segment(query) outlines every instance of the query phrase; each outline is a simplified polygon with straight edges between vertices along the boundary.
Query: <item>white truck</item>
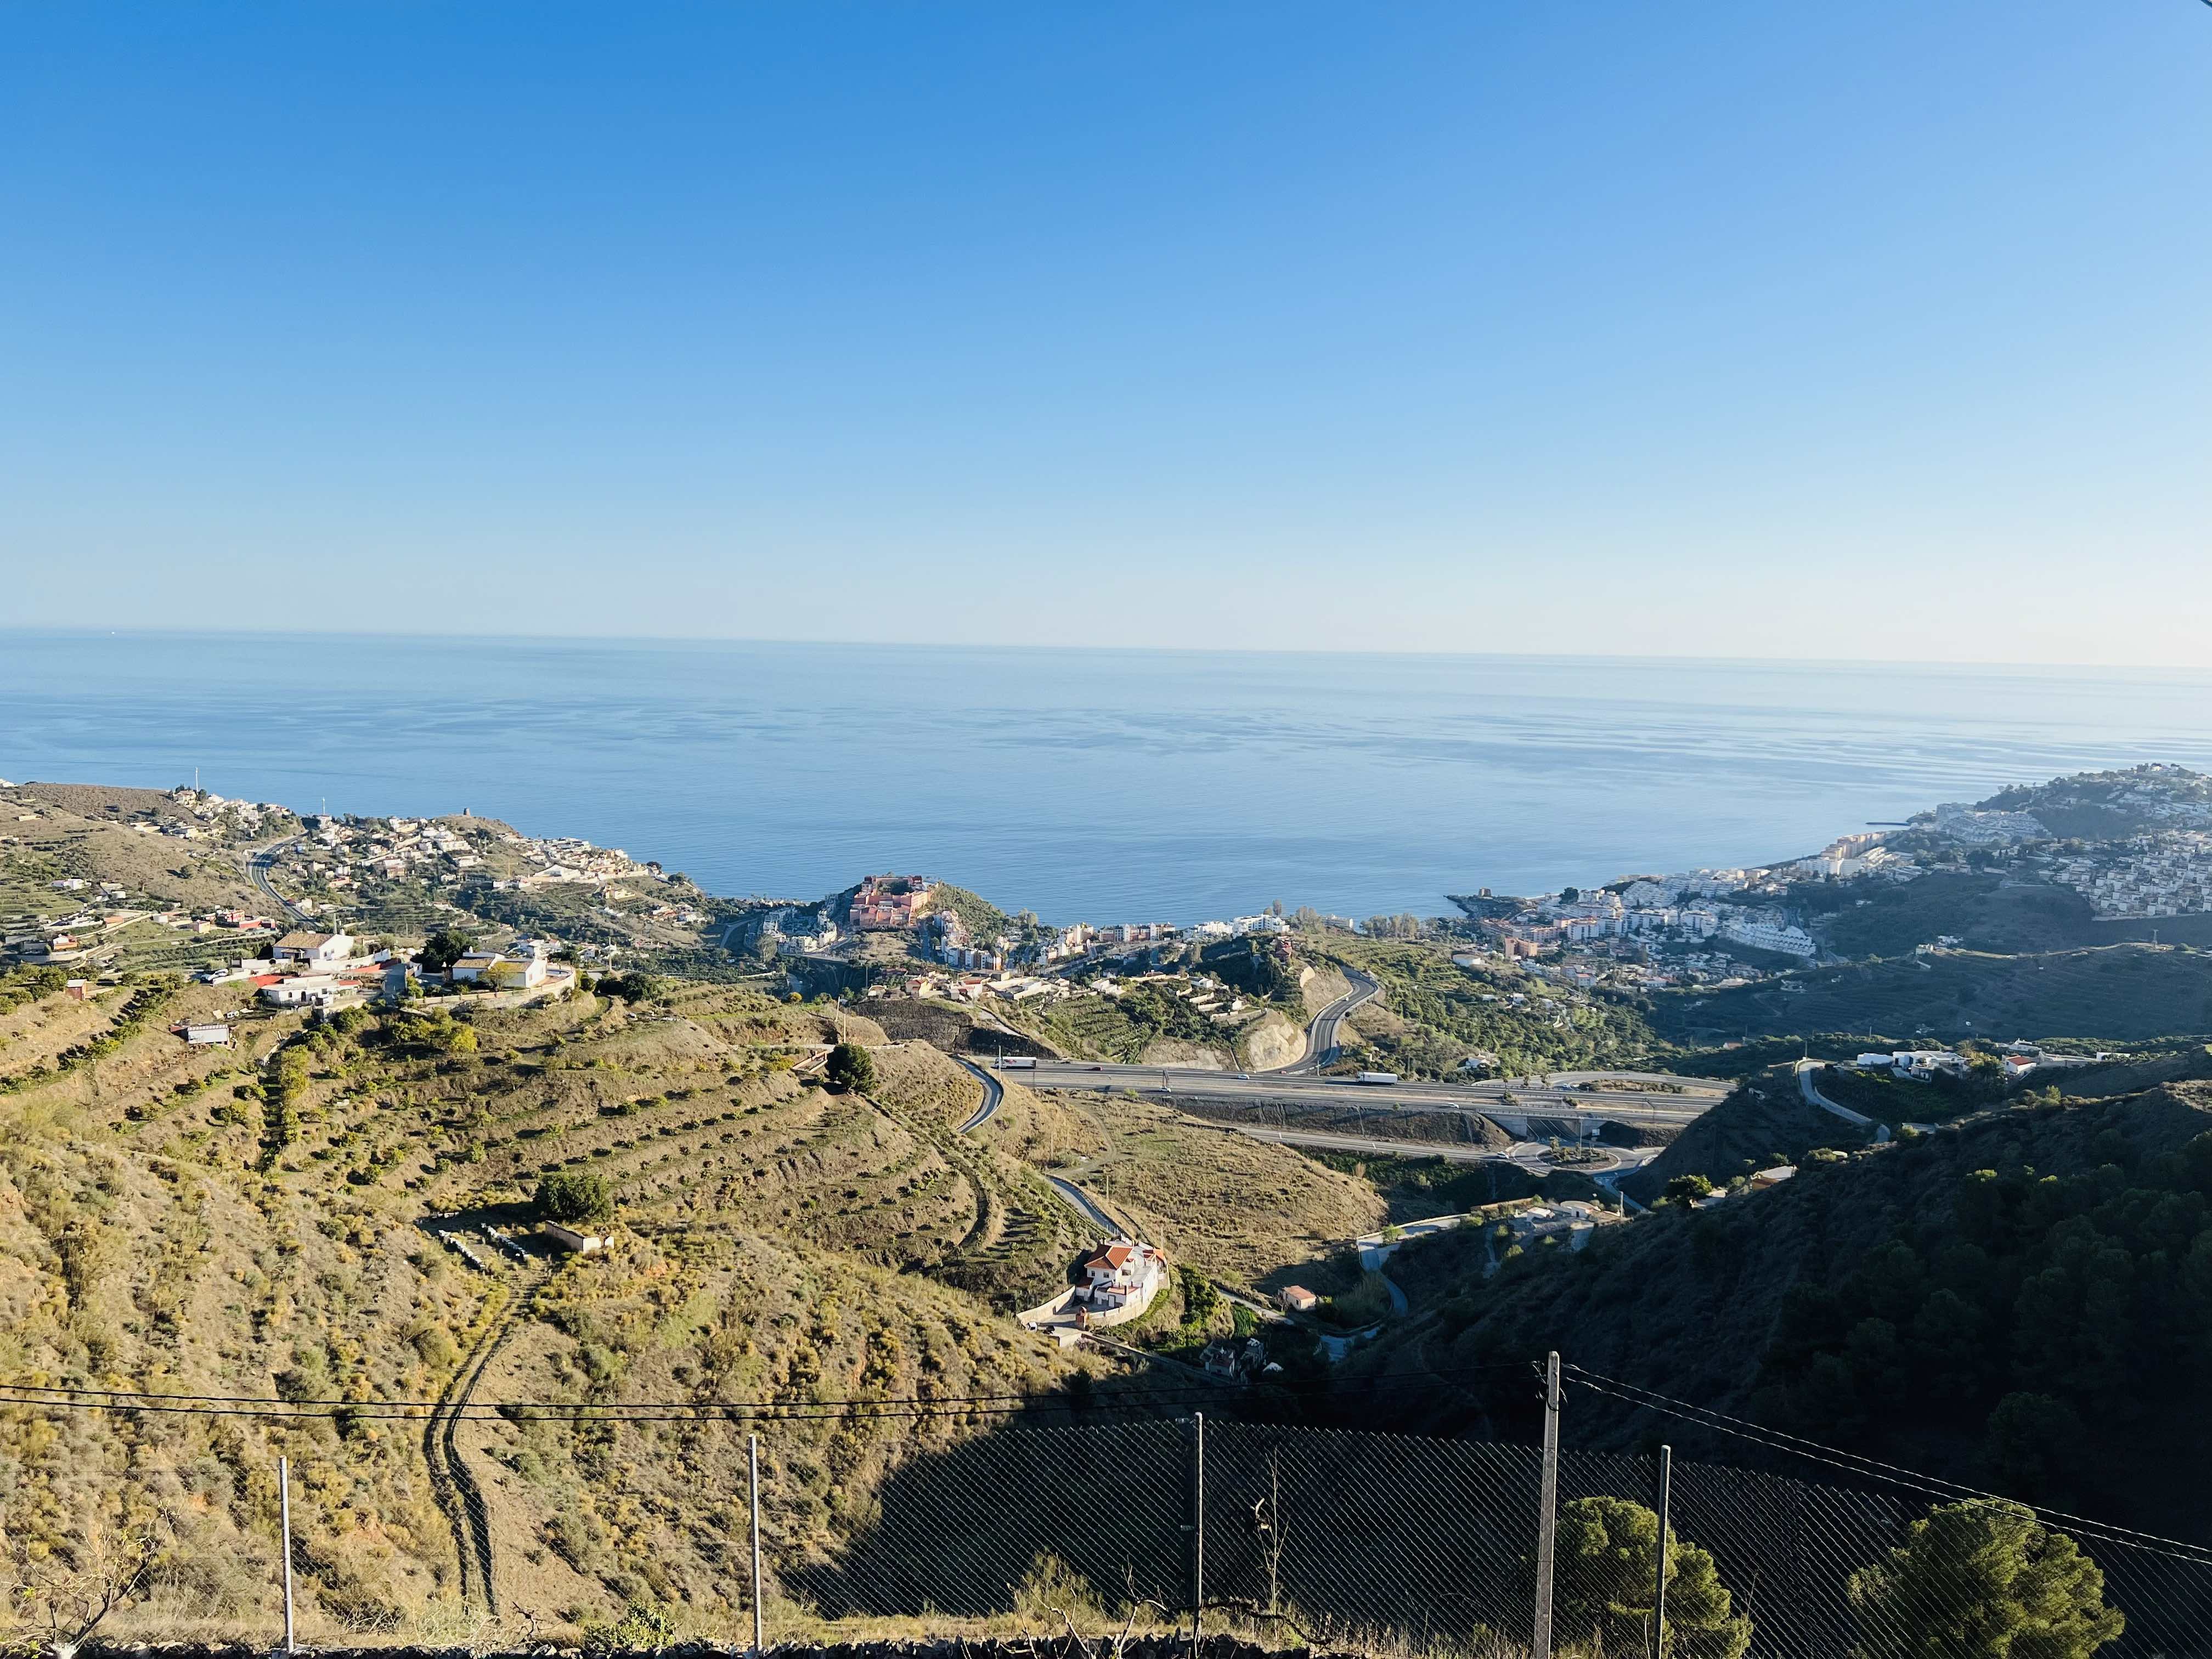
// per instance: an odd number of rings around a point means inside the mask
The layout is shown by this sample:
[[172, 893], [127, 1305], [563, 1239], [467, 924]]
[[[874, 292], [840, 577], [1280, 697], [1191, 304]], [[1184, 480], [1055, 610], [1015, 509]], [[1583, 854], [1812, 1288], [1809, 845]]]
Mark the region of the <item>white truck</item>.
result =
[[1355, 1081], [1365, 1085], [1397, 1085], [1401, 1080], [1400, 1074], [1389, 1072], [1374, 1072], [1364, 1071], [1358, 1073]]
[[999, 1069], [1035, 1069], [1038, 1064], [1035, 1056], [1015, 1055], [1000, 1057], [998, 1063]]

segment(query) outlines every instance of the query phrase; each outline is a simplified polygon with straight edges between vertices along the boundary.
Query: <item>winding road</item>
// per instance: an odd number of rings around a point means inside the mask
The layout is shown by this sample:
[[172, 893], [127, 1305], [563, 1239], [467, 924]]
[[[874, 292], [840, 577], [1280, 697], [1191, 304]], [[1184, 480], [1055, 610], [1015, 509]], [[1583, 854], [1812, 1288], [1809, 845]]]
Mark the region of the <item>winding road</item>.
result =
[[241, 869], [254, 887], [274, 903], [286, 919], [304, 923], [314, 921], [308, 912], [283, 896], [273, 886], [269, 874], [276, 853], [296, 843], [296, 836], [267, 846], [249, 848], [240, 855]]
[[1073, 1182], [1056, 1175], [1047, 1173], [1044, 1178], [1072, 1206], [1111, 1237], [1120, 1236], [1124, 1230], [1089, 1194]]
[[988, 1072], [957, 1055], [956, 1061], [979, 1080], [983, 1091], [982, 1101], [975, 1112], [957, 1127], [955, 1133], [963, 1135], [979, 1127], [996, 1113], [1004, 1099], [1004, 1089], [1000, 1081]]
[[1874, 1129], [1875, 1144], [1887, 1143], [1891, 1138], [1888, 1126], [1876, 1123], [1875, 1120], [1832, 1101], [1820, 1090], [1814, 1079], [1818, 1072], [1826, 1068], [1828, 1062], [1808, 1058], [1796, 1062], [1796, 1072], [1802, 1096], [1808, 1103], [1825, 1110], [1856, 1126]]
[[1359, 1006], [1374, 998], [1381, 989], [1378, 981], [1356, 969], [1346, 970], [1352, 988], [1318, 1012], [1308, 1024], [1304, 1056], [1256, 1075], [1286, 1076], [1313, 1073], [1338, 1059], [1340, 1053], [1340, 1030], [1343, 1020]]

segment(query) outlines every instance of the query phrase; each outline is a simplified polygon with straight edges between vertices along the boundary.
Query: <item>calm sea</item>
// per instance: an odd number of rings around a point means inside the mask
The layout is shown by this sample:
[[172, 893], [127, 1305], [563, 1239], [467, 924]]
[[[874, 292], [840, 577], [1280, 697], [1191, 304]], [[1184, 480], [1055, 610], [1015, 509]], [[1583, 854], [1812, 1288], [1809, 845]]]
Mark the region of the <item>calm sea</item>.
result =
[[1447, 891], [1529, 891], [1642, 871], [1762, 860], [1811, 850], [1841, 831], [2052, 773], [2159, 759], [2212, 769], [2212, 676], [2185, 673], [1487, 657], [1174, 653], [817, 645], [0, 632], [0, 777], [171, 787], [194, 776], [217, 793], [334, 811], [417, 815], [471, 808], [538, 834], [576, 834], [685, 871], [714, 892], [815, 896], [885, 868], [938, 875], [1053, 920], [1201, 919], [1281, 902], [1353, 914], [1441, 910]]

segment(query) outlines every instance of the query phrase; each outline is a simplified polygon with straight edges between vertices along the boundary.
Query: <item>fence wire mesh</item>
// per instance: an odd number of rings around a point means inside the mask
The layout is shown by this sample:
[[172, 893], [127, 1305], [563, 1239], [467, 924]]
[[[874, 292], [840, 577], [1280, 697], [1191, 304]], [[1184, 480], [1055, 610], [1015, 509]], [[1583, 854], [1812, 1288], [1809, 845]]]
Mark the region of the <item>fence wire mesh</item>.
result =
[[[1526, 1655], [1535, 1624], [1541, 1451], [1533, 1447], [1191, 1418], [1101, 1416], [1043, 1428], [970, 1415], [955, 1430], [918, 1425], [889, 1455], [866, 1461], [848, 1423], [521, 1419], [511, 1413], [402, 1431], [419, 1472], [396, 1510], [369, 1504], [359, 1449], [335, 1437], [294, 1450], [295, 1569], [302, 1641], [321, 1644], [579, 1638], [646, 1647], [684, 1634], [750, 1642], [755, 1608], [746, 1440], [759, 1437], [763, 1618], [769, 1645], [896, 1635], [1190, 1631], [1394, 1655]], [[1899, 1479], [1807, 1480], [1751, 1467], [1674, 1460], [1668, 1491], [1664, 1654], [1686, 1659], [1851, 1655], [1870, 1659], [2130, 1659], [2212, 1654], [2212, 1551]], [[60, 1484], [36, 1456], [0, 1456], [0, 1518], [7, 1526], [8, 1614], [17, 1646], [163, 1634], [272, 1642], [282, 1630], [282, 1550], [275, 1476], [234, 1433], [182, 1468], [137, 1461], [158, 1430], [127, 1421], [123, 1462]], [[1648, 1653], [1661, 1577], [1657, 1460], [1567, 1449], [1559, 1454], [1552, 1651], [1563, 1655]], [[53, 1406], [55, 1455], [66, 1459], [76, 1419]]]

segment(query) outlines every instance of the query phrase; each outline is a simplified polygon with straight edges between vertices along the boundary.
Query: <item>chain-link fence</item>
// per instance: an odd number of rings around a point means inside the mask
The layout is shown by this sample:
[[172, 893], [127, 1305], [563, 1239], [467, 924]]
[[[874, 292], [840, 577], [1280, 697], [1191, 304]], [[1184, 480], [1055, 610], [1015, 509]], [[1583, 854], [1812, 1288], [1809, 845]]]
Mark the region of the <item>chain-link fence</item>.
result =
[[[57, 1456], [119, 1440], [123, 1462], [64, 1484], [39, 1454], [0, 1457], [15, 1634], [62, 1648], [91, 1632], [278, 1640], [284, 1626], [281, 1498], [274, 1465], [240, 1464], [252, 1443], [231, 1422], [294, 1417], [279, 1432], [317, 1440], [293, 1455], [292, 1566], [303, 1642], [578, 1639], [644, 1647], [694, 1634], [773, 1646], [887, 1636], [1230, 1632], [1280, 1646], [1316, 1645], [1395, 1655], [1522, 1655], [1543, 1650], [1578, 1656], [1651, 1651], [1654, 1605], [1663, 1607], [1664, 1653], [1690, 1659], [1792, 1655], [1940, 1659], [2212, 1655], [2212, 1552], [2079, 1518], [2055, 1516], [1834, 1453], [1826, 1481], [1718, 1463], [1544, 1448], [1233, 1421], [1222, 1411], [1174, 1416], [1097, 1410], [1036, 1426], [1034, 1414], [877, 1406], [775, 1416], [503, 1407], [416, 1420], [359, 1407], [345, 1428], [303, 1407], [219, 1407], [210, 1454], [185, 1464], [149, 1461], [167, 1420], [141, 1403], [15, 1402], [0, 1409], [51, 1426]], [[374, 1488], [379, 1458], [415, 1465], [413, 1486]]]

